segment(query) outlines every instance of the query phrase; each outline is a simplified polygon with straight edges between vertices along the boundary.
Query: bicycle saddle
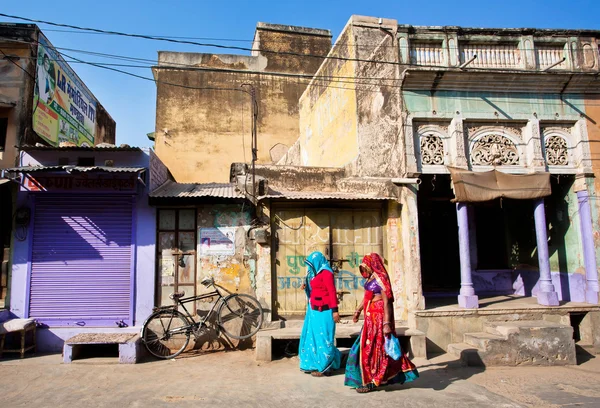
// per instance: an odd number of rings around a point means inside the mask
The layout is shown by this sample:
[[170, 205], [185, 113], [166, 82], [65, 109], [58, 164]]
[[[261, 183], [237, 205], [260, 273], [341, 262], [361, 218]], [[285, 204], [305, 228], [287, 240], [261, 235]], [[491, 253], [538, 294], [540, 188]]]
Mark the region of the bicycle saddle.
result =
[[180, 298], [184, 296], [185, 296], [185, 291], [180, 291], [182, 292], [176, 292], [172, 293], [169, 297], [172, 299]]

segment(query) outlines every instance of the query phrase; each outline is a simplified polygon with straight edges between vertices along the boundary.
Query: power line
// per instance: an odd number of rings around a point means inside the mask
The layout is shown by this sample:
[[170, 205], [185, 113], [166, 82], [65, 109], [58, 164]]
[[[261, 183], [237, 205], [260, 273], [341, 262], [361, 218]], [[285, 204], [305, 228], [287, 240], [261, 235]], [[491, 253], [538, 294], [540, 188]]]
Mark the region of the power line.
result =
[[[308, 74], [286, 73], [251, 71], [244, 71], [224, 68], [204, 67], [200, 67], [194, 64], [187, 64], [174, 62], [167, 65], [159, 65], [154, 67], [160, 69], [179, 69], [205, 70], [224, 72], [238, 73], [242, 72], [253, 73], [263, 75], [294, 77], [312, 80], [312, 79], [329, 80], [350, 80], [352, 84], [357, 81], [371, 85], [377, 85], [366, 81], [385, 81], [398, 82], [396, 78], [369, 77], [359, 76], [314, 75]], [[152, 64], [157, 64], [156, 60], [119, 55], [94, 52], [90, 51], [59, 47], [51, 47], [60, 54], [59, 49], [96, 56], [127, 61], [131, 61]], [[147, 66], [118, 64], [112, 64], [113, 66], [117, 66], [133, 68], [140, 68], [153, 67], [150, 65]], [[433, 68], [443, 69], [444, 67], [428, 65], [415, 65], [403, 64], [409, 66]], [[452, 82], [457, 83], [463, 83], [467, 84], [472, 83], [472, 80], [461, 80], [459, 79]], [[522, 84], [537, 84], [538, 80], [534, 78]], [[536, 71], [521, 70], [516, 72], [531, 74], [536, 74]], [[26, 41], [12, 40], [15, 42], [30, 44], [30, 41]], [[568, 74], [571, 72], [561, 71], [560, 74]], [[382, 86], [398, 86], [394, 85], [382, 84]], [[467, 71], [470, 72], [482, 72], [480, 71]], [[485, 72], [492, 72], [486, 69]], [[111, 64], [101, 64], [110, 66]], [[335, 81], [338, 82], [347, 82], [345, 81]], [[590, 80], [597, 80], [594, 78]], [[511, 73], [516, 71], [510, 71]]]
[[18, 67], [20, 69], [28, 75], [33, 79], [35, 79], [34, 75], [33, 75], [28, 71], [20, 65], [15, 61], [14, 62], [13, 57], [8, 55], [3, 52], [5, 51], [0, 50], [0, 52], [4, 55], [4, 59], [7, 60]]
[[[304, 74], [264, 72], [258, 72], [246, 71], [251, 74], [286, 77], [296, 78], [298, 84], [311, 85], [316, 87], [358, 91], [365, 92], [379, 92], [379, 90], [374, 90], [357, 87], [362, 84], [367, 87], [379, 86], [401, 88], [401, 84], [387, 84], [379, 82], [365, 82], [368, 81], [398, 81], [394, 78], [335, 76], [324, 76]], [[51, 46], [57, 53], [73, 60], [64, 62], [85, 64], [127, 75], [141, 79], [161, 84], [189, 89], [208, 90], [224, 90], [243, 91], [237, 88], [209, 87], [195, 87], [163, 81], [158, 81], [153, 78], [150, 78], [112, 67], [118, 66], [124, 68], [135, 68], [146, 69], [152, 67], [143, 65], [111, 64], [92, 62], [79, 59], [58, 51], [57, 47]], [[153, 60], [109, 54], [98, 53], [82, 50], [69, 49], [75, 52], [80, 52], [94, 55], [94, 54], [107, 58], [113, 58], [125, 60], [148, 61], [154, 62]], [[207, 71], [217, 71], [235, 73], [243, 73], [244, 71], [234, 70], [228, 70], [206, 67], [198, 67], [194, 65], [186, 64], [179, 64], [185, 66], [185, 69]], [[182, 67], [160, 66], [157, 68], [172, 69], [178, 69]], [[355, 85], [355, 87], [347, 86], [334, 86], [329, 83]], [[527, 105], [532, 105], [528, 102], [511, 101], [511, 103], [519, 103]], [[25, 41], [13, 40], [16, 42], [31, 44], [31, 41]], [[537, 83], [537, 80], [530, 80], [529, 84]], [[469, 80], [462, 81], [467, 84], [473, 82]], [[33, 59], [35, 57], [23, 57]], [[545, 104], [543, 101], [538, 103]], [[306, 81], [300, 81], [301, 78]]]
[[[232, 42], [253, 43], [255, 40], [247, 39], [221, 38], [209, 37], [174, 36], [163, 35], [150, 35], [153, 37], [178, 40], [192, 40], [215, 41]], [[359, 48], [395, 48], [397, 45], [373, 44], [367, 44], [355, 42], [335, 42], [334, 45], [339, 46], [347, 46]], [[116, 35], [108, 32], [95, 32], [75, 30], [44, 29], [44, 32], [54, 32], [78, 34], [105, 35]], [[266, 42], [270, 44], [275, 43], [281, 43], [285, 44], [289, 43], [289, 40], [281, 39], [268, 39]], [[301, 44], [309, 44], [314, 42], [310, 40], [298, 39], [294, 41]], [[518, 47], [519, 50], [535, 51], [537, 48]], [[571, 49], [582, 50], [585, 48], [579, 46]], [[439, 40], [438, 44], [442, 44], [442, 40]], [[431, 44], [430, 40], [425, 43]], [[417, 38], [416, 41], [418, 42], [421, 40]], [[551, 35], [551, 37], [556, 38], [556, 36]]]

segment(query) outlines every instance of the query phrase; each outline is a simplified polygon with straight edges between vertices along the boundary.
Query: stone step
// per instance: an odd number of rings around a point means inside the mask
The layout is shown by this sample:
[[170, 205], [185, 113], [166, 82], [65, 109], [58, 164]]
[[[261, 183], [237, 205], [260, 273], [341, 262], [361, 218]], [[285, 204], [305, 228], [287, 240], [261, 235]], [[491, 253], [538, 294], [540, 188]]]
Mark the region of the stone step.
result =
[[507, 339], [509, 335], [518, 333], [522, 331], [528, 331], [535, 330], [533, 331], [546, 330], [572, 330], [571, 326], [553, 322], [549, 322], [544, 320], [525, 320], [521, 321], [506, 321], [500, 322], [494, 321], [485, 323], [484, 327], [484, 331], [488, 333], [503, 336]]
[[448, 353], [456, 357], [460, 360], [463, 365], [472, 366], [485, 366], [481, 356], [481, 351], [475, 347], [469, 344], [463, 343], [453, 343], [448, 345]]
[[540, 365], [544, 366], [576, 364], [575, 348], [572, 327], [567, 325], [539, 320], [529, 321], [489, 322], [484, 325], [486, 332], [464, 333], [464, 343], [452, 344], [448, 346], [448, 352], [457, 356], [464, 364], [478, 366], [504, 366], [527, 365]]
[[483, 350], [487, 350], [491, 346], [490, 343], [507, 340], [504, 336], [489, 333], [485, 332], [477, 332], [475, 333], [465, 333], [463, 337], [465, 343], [479, 349]]

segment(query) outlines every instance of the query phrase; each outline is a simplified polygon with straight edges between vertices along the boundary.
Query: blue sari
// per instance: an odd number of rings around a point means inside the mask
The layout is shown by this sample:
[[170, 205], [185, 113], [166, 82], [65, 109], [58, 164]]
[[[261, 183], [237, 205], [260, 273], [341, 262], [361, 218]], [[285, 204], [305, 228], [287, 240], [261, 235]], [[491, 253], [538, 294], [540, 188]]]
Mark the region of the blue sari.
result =
[[[335, 324], [332, 310], [321, 311], [313, 310], [309, 301], [301, 335], [299, 349], [300, 369], [305, 372], [310, 372], [317, 371], [322, 373], [331, 370], [336, 370], [340, 368], [341, 355], [339, 351], [335, 346]], [[305, 262], [308, 268], [305, 285], [305, 290], [309, 300], [311, 291], [310, 282], [318, 273], [333, 273], [329, 264], [324, 255], [319, 252], [313, 252], [307, 258]]]

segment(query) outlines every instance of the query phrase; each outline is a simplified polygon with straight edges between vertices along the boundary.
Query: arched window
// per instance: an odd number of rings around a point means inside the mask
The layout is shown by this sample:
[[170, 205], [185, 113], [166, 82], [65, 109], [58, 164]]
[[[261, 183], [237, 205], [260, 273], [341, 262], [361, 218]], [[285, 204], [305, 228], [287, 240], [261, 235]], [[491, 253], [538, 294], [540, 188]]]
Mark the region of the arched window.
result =
[[443, 142], [440, 136], [430, 133], [431, 134], [421, 135], [420, 141], [421, 163], [424, 165], [444, 165], [444, 147]]
[[569, 161], [568, 146], [567, 141], [564, 137], [557, 135], [551, 135], [544, 138], [545, 156], [547, 165], [552, 166], [569, 166]]

